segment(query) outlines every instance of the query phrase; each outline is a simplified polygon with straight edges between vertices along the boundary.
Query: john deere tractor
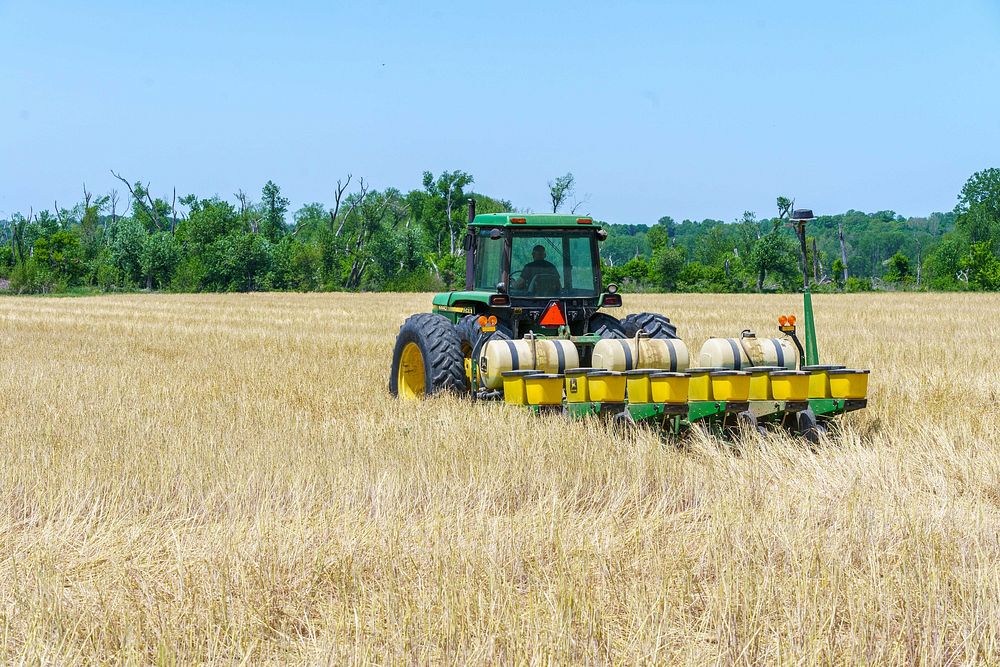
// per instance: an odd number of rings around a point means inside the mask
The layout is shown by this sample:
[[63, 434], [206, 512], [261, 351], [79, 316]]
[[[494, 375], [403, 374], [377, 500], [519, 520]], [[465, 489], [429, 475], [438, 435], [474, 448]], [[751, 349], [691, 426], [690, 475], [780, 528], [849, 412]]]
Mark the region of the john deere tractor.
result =
[[676, 330], [667, 317], [653, 313], [632, 314], [621, 320], [601, 311], [622, 306], [622, 299], [614, 283], [603, 289], [598, 245], [608, 234], [588, 216], [508, 213], [475, 215], [475, 202], [470, 200], [468, 226], [464, 239], [466, 273], [464, 289], [434, 295], [432, 312], [413, 315], [402, 324], [394, 350], [389, 391], [402, 398], [417, 398], [447, 390], [482, 396], [492, 393], [481, 383], [481, 352], [488, 340], [517, 340], [535, 336], [566, 341], [576, 348], [575, 365], [588, 366], [594, 344], [605, 338], [633, 338], [640, 329], [650, 338], [676, 338]]
[[[779, 337], [758, 337], [748, 329], [736, 337], [707, 339], [695, 357], [665, 315], [643, 312], [618, 319], [601, 310], [623, 305], [616, 285], [602, 286], [598, 246], [608, 235], [589, 217], [508, 213], [477, 215], [472, 201], [465, 238], [466, 276], [464, 289], [434, 296], [432, 312], [410, 316], [401, 326], [393, 354], [389, 391], [408, 400], [446, 391], [468, 394], [477, 399], [500, 399], [538, 413], [557, 411], [571, 417], [597, 417], [659, 426], [665, 433], [680, 434], [696, 429], [720, 433], [777, 428], [817, 441], [836, 417], [867, 406], [868, 370], [820, 364], [806, 264], [803, 268], [804, 345], [798, 340], [795, 315], [777, 317]], [[814, 217], [809, 209], [796, 209], [791, 217], [805, 254], [805, 224]]]

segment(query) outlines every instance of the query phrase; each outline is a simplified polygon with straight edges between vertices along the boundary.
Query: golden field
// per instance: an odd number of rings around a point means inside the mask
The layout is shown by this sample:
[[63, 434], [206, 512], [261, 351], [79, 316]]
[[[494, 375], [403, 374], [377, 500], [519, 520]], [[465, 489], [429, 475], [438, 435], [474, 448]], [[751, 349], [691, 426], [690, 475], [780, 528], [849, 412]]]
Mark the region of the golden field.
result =
[[[873, 368], [869, 409], [848, 419], [840, 437], [813, 450], [780, 434], [729, 446], [700, 438], [679, 449], [646, 432], [615, 434], [602, 425], [532, 417], [509, 407], [447, 398], [404, 404], [389, 397], [387, 379], [394, 336], [406, 314], [429, 310], [430, 295], [253, 294], [0, 299], [0, 398], [0, 663], [217, 663], [607, 663], [689, 664], [1000, 663], [1000, 296], [879, 294], [816, 297], [819, 343], [824, 361]], [[777, 314], [801, 313], [800, 296], [626, 295], [628, 310], [655, 310], [670, 315], [695, 350], [707, 336], [772, 331]]]

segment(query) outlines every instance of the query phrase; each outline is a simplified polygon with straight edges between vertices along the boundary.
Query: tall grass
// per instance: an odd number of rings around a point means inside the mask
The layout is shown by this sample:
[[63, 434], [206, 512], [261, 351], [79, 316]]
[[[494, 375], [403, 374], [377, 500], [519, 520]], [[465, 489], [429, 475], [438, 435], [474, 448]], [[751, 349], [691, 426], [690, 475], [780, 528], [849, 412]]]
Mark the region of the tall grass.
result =
[[[532, 417], [504, 406], [445, 398], [415, 404], [390, 400], [386, 387], [393, 336], [405, 315], [429, 308], [427, 295], [263, 295], [0, 299], [0, 661], [54, 663], [489, 663], [996, 663], [1000, 658], [1000, 465], [998, 394], [1000, 297], [966, 295], [862, 295], [815, 298], [823, 360], [873, 368], [870, 409], [847, 420], [840, 438], [813, 450], [780, 435], [728, 445], [700, 438], [679, 449], [644, 431], [617, 434], [598, 424]], [[668, 313], [695, 350], [710, 335], [734, 335], [745, 326], [769, 332], [777, 315], [802, 311], [796, 296], [648, 296], [627, 297], [628, 308]]]

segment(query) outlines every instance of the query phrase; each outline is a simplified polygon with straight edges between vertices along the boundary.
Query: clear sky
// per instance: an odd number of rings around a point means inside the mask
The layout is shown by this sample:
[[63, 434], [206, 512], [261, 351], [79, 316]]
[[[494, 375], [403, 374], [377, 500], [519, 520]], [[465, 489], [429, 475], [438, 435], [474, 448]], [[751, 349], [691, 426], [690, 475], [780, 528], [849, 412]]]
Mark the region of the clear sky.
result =
[[539, 212], [547, 205], [547, 180], [571, 170], [588, 213], [613, 222], [654, 222], [658, 217], [735, 219], [745, 209], [771, 216], [775, 195], [786, 194], [821, 213], [891, 209], [909, 216], [953, 208], [960, 186], [972, 172], [1000, 164], [1000, 4], [996, 0], [827, 2], [505, 2], [501, 3], [176, 1], [168, 2], [0, 0], [0, 216], [79, 200], [83, 182], [99, 193], [117, 186], [108, 169], [152, 183], [153, 192], [231, 196], [240, 187], [256, 195], [267, 178], [279, 183], [295, 208], [308, 201], [331, 201], [333, 183], [350, 171], [380, 187], [419, 188], [422, 171], [463, 169], [475, 175], [477, 189]]

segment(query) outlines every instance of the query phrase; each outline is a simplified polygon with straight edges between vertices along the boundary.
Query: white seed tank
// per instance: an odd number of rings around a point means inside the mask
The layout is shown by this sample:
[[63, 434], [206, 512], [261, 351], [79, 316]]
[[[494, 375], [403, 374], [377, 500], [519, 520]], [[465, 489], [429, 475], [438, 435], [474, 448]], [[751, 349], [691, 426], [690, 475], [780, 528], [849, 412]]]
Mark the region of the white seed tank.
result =
[[746, 333], [739, 338], [712, 338], [706, 341], [702, 347], [698, 359], [699, 366], [738, 370], [753, 366], [765, 366], [778, 367], [791, 370], [796, 368], [797, 352], [793, 343], [787, 338], [758, 338], [751, 333]]
[[548, 339], [520, 339], [518, 340], [491, 340], [484, 346], [479, 359], [479, 370], [482, 383], [490, 389], [499, 389], [502, 385], [502, 373], [507, 371], [532, 369], [551, 374], [562, 374], [568, 369], [580, 367], [579, 355], [576, 346], [568, 340]]
[[591, 367], [620, 372], [638, 369], [653, 369], [677, 372], [686, 370], [689, 366], [689, 353], [686, 345], [681, 339], [632, 338], [628, 339], [604, 339], [594, 345]]

